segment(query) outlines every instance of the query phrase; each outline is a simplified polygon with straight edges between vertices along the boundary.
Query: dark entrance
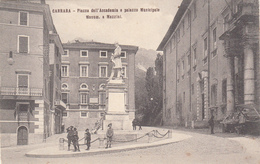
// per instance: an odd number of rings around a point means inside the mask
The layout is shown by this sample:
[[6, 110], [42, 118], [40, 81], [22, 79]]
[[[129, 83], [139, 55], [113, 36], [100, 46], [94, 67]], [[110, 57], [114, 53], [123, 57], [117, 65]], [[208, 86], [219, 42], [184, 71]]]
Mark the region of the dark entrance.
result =
[[20, 128], [19, 126], [17, 137], [17, 145], [27, 145], [28, 143], [28, 131], [26, 127], [22, 126]]

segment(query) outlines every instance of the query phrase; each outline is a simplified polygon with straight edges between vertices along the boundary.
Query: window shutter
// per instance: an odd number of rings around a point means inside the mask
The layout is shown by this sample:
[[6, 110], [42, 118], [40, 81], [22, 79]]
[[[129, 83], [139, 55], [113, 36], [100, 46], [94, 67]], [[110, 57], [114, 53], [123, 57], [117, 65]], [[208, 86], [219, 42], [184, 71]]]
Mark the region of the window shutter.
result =
[[27, 25], [27, 13], [25, 12], [20, 12], [20, 25]]
[[24, 76], [20, 75], [18, 77], [18, 87], [27, 88], [28, 88], [28, 76]]
[[28, 37], [21, 37], [20, 35], [19, 40], [19, 52], [22, 53], [28, 53]]

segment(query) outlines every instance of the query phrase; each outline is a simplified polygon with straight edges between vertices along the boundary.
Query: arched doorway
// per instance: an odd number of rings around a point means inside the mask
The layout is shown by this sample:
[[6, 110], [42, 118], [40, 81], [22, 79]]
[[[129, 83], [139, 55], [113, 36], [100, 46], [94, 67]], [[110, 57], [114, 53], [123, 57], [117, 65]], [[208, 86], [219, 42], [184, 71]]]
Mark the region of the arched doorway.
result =
[[26, 127], [24, 126], [22, 126], [18, 128], [17, 135], [17, 145], [27, 145], [28, 143], [28, 131]]

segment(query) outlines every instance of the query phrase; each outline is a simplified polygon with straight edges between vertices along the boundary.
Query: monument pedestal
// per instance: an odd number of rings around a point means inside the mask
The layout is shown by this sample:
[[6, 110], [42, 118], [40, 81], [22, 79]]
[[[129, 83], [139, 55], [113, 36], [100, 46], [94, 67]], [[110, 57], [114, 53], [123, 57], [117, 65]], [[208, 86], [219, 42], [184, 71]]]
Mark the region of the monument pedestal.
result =
[[104, 130], [106, 130], [109, 123], [112, 123], [112, 128], [116, 130], [127, 130], [131, 129], [131, 124], [132, 120], [129, 119], [129, 113], [130, 112], [126, 111], [126, 86], [123, 80], [110, 80], [107, 85], [107, 94], [108, 98], [107, 105], [107, 112], [105, 116], [105, 120], [103, 122]]

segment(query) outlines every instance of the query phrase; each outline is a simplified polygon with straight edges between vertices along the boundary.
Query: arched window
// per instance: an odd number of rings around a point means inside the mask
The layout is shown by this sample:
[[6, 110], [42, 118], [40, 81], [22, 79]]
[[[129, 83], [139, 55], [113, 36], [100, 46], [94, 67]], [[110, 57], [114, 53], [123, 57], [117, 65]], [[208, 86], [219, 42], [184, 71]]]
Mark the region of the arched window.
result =
[[80, 86], [80, 89], [88, 89], [88, 85], [84, 83], [83, 82]]
[[105, 88], [105, 84], [103, 83], [101, 84], [100, 84], [99, 88], [100, 90], [104, 90]]
[[64, 83], [61, 85], [61, 88], [65, 90], [68, 89], [68, 84]]

